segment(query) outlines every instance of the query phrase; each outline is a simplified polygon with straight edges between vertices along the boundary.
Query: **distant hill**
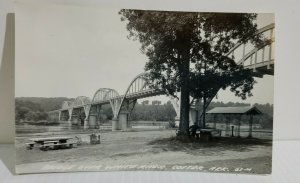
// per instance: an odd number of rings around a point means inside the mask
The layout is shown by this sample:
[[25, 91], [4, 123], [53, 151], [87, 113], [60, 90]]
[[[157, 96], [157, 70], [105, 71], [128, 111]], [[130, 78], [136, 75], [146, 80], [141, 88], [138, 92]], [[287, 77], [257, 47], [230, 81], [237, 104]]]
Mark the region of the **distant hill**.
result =
[[63, 102], [64, 101], [71, 101], [75, 100], [73, 98], [59, 97], [52, 98], [38, 97], [18, 97], [15, 99], [17, 104], [18, 101], [22, 101], [24, 102], [28, 101], [39, 105], [42, 110], [46, 112], [53, 110], [60, 109]]

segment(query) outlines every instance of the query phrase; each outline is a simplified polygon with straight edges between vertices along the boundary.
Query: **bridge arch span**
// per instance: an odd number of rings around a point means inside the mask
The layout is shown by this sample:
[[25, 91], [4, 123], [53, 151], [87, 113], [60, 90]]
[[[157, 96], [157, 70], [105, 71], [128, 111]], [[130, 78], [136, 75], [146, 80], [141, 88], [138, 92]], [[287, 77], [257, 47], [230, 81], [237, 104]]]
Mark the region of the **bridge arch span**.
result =
[[273, 75], [274, 73], [274, 68], [271, 66], [274, 66], [274, 59], [273, 55], [274, 53], [273, 48], [275, 40], [274, 33], [275, 28], [275, 24], [274, 23], [266, 26], [258, 30], [253, 36], [262, 35], [265, 40], [261, 45], [256, 46], [248, 42], [250, 38], [245, 40], [244, 42], [238, 43], [231, 49], [228, 52], [225, 56], [232, 57], [238, 65], [243, 65], [245, 69], [253, 69], [253, 72], [257, 72], [257, 69], [260, 69], [260, 73], [259, 73], [255, 75], [254, 73], [254, 76], [262, 77], [262, 75], [267, 74]]
[[124, 96], [129, 95], [133, 93], [135, 93], [140, 92], [140, 91], [149, 89], [149, 83], [147, 79], [146, 78], [148, 74], [149, 73], [146, 72], [142, 73], [138, 75], [132, 80], [127, 88], [125, 93]]
[[109, 88], [101, 88], [97, 90], [93, 96], [92, 100], [92, 104], [102, 101], [109, 100], [111, 99], [119, 96], [119, 94], [116, 90]]
[[[137, 96], [143, 96], [143, 98], [149, 96], [147, 95], [151, 96], [152, 93], [153, 95], [153, 89], [150, 88], [150, 84], [147, 78], [148, 73], [146, 72], [145, 72], [136, 76], [130, 83], [121, 99], [118, 110], [116, 112], [115, 117], [118, 118], [121, 111], [125, 109], [128, 113], [132, 113], [131, 112], [134, 107], [136, 102], [139, 97]], [[128, 99], [130, 98], [134, 98], [132, 100]], [[126, 105], [124, 104], [127, 103]]]
[[117, 102], [120, 97], [119, 93], [115, 90], [110, 88], [99, 88], [94, 94], [91, 102], [86, 112], [87, 117], [86, 118], [87, 122], [88, 120], [90, 124], [88, 125], [97, 127], [100, 123], [100, 118], [99, 114], [101, 109], [101, 105], [104, 104], [109, 103], [111, 106], [113, 113], [116, 113], [114, 112], [118, 106], [118, 102]]
[[[275, 32], [273, 32], [275, 28], [275, 24], [273, 23], [271, 24], [270, 24], [258, 30], [253, 36], [256, 36], [262, 34], [266, 32], [271, 31], [271, 33], [270, 37], [272, 38], [274, 36], [273, 33]], [[250, 37], [243, 42], [238, 43], [233, 46], [225, 55], [226, 56], [230, 56], [228, 55], [234, 54], [235, 50], [236, 50], [240, 47], [244, 45], [249, 41], [251, 37]]]

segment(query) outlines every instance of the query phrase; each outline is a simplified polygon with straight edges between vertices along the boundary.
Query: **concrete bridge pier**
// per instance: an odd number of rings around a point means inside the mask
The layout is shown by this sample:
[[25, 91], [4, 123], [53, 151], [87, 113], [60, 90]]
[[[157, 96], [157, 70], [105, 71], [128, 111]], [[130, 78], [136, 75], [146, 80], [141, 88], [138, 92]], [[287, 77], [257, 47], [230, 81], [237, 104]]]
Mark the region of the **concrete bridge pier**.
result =
[[71, 116], [68, 120], [68, 125], [69, 127], [72, 126], [72, 121]]
[[89, 124], [89, 119], [85, 118], [84, 121], [84, 129], [88, 129], [90, 127]]
[[120, 113], [119, 116], [119, 124], [121, 128], [122, 131], [125, 131], [131, 128], [130, 121], [128, 119], [128, 113], [124, 112], [125, 113]]
[[118, 117], [119, 118], [113, 118], [112, 121], [112, 131], [116, 131], [118, 130], [125, 131], [132, 128], [130, 121], [128, 120], [128, 116], [129, 116], [128, 112], [121, 112]]
[[88, 117], [87, 121], [89, 128], [97, 128], [99, 126], [97, 116], [96, 114], [90, 114], [89, 119]]
[[100, 130], [101, 120], [101, 114], [103, 113], [102, 106], [101, 105], [97, 105], [96, 109], [95, 120], [95, 128], [99, 128]]
[[68, 125], [71, 126], [72, 124], [72, 115], [73, 109], [71, 108], [72, 109], [68, 109]]
[[118, 118], [114, 117], [112, 120], [112, 131], [116, 131], [121, 129], [119, 123]]
[[61, 121], [62, 113], [60, 110], [58, 113], [58, 122], [60, 122]]
[[72, 125], [72, 116], [71, 115], [69, 116], [67, 122], [68, 120], [68, 125], [70, 129]]
[[74, 116], [70, 119], [72, 119], [71, 122], [72, 125], [78, 125], [80, 123], [79, 116]]

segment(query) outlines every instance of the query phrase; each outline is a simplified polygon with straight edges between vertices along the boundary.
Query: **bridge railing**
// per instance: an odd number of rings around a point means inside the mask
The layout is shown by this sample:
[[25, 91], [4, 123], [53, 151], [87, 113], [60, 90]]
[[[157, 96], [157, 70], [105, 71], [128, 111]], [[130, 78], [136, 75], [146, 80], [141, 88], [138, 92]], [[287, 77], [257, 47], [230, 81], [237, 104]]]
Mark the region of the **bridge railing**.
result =
[[255, 36], [260, 35], [264, 39], [264, 43], [258, 46], [255, 45], [248, 40], [245, 41], [241, 43], [236, 44], [226, 55], [234, 59], [238, 65], [239, 64], [244, 65], [245, 67], [256, 64], [264, 62], [270, 62], [274, 61], [274, 56], [275, 28], [275, 24], [271, 24], [269, 25], [264, 27], [258, 30], [258, 31]]

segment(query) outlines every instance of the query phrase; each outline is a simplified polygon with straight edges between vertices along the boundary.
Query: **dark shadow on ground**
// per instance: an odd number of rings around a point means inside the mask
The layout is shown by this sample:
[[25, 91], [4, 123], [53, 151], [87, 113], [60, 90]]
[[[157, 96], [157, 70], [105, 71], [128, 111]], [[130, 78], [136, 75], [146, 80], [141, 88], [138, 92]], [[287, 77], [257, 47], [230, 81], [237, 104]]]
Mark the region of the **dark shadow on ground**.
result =
[[205, 155], [213, 155], [222, 154], [222, 151], [228, 150], [233, 151], [242, 152], [251, 151], [251, 147], [256, 146], [272, 146], [272, 140], [268, 139], [247, 138], [227, 137], [223, 137], [215, 138], [209, 142], [204, 142], [197, 139], [193, 139], [188, 142], [183, 142], [175, 138], [177, 137], [170, 137], [172, 138], [157, 139], [152, 141], [147, 144], [149, 145], [153, 145], [153, 148], [163, 151], [181, 151], [185, 152], [189, 154], [198, 155], [200, 154]]

